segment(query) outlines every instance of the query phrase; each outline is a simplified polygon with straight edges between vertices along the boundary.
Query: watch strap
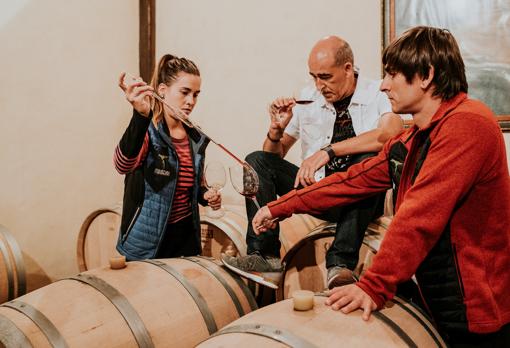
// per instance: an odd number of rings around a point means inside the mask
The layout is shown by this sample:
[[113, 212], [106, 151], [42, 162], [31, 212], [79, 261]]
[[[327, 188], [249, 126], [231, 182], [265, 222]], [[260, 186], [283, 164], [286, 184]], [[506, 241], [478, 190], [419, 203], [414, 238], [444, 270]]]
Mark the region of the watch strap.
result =
[[336, 155], [333, 149], [331, 144], [329, 144], [325, 146], [320, 149], [324, 151], [328, 154], [330, 160], [333, 159]]

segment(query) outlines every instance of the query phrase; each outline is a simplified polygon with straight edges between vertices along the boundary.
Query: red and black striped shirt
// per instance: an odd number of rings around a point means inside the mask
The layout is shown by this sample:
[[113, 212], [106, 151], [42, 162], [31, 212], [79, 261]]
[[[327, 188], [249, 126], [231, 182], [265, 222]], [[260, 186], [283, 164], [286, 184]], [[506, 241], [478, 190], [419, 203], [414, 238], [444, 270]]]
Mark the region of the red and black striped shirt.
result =
[[[192, 214], [191, 203], [191, 194], [194, 181], [194, 171], [188, 136], [182, 139], [171, 138], [179, 159], [179, 170], [174, 198], [168, 223], [174, 223]], [[146, 157], [148, 152], [149, 142], [149, 137], [147, 132], [146, 134], [141, 149], [136, 157], [130, 158], [123, 154], [119, 146], [116, 147], [114, 155], [114, 163], [117, 170], [120, 174], [126, 174], [132, 171], [142, 164]]]
[[169, 219], [168, 223], [174, 223], [192, 214], [191, 203], [191, 194], [194, 181], [194, 172], [192, 159], [188, 137], [181, 139], [171, 138], [179, 159], [179, 170], [171, 213]]

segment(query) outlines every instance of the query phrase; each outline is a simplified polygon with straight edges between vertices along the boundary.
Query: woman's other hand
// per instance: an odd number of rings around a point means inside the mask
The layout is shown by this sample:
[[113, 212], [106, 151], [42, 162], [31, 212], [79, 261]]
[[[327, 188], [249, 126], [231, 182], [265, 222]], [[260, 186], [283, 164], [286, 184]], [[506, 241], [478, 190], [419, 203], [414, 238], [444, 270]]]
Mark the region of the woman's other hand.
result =
[[208, 204], [213, 210], [217, 210], [221, 208], [221, 201], [222, 203], [221, 193], [215, 190], [212, 189], [207, 191], [204, 194], [204, 199], [207, 200]]

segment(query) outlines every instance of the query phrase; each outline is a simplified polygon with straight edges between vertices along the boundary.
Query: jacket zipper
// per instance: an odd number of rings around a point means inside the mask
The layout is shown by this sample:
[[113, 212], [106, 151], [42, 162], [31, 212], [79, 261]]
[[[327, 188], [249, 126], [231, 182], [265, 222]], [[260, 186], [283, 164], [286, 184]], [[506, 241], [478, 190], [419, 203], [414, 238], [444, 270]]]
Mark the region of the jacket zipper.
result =
[[465, 299], [464, 292], [464, 288], [461, 274], [459, 266], [457, 257], [456, 244], [452, 243], [452, 248], [455, 266], [456, 273], [457, 275], [457, 279], [459, 283], [459, 286], [461, 293], [462, 298]]
[[435, 323], [435, 319], [433, 314], [429, 307], [429, 306], [423, 294], [420, 286], [417, 280], [416, 279], [415, 283], [417, 287], [419, 295], [423, 304], [425, 308], [425, 310]]
[[133, 227], [134, 223], [136, 220], [141, 210], [141, 206], [138, 206], [132, 219], [126, 231], [126, 232], [122, 238], [122, 244], [124, 244]]
[[[397, 212], [398, 208], [400, 208], [400, 202], [402, 202], [402, 198], [404, 194], [409, 188], [409, 180], [407, 172], [408, 172], [412, 169], [408, 168], [413, 164], [410, 161], [410, 157], [413, 153], [416, 146], [416, 143], [414, 139], [419, 130], [418, 128], [412, 132], [405, 141], [401, 141], [407, 151], [407, 153], [404, 159], [401, 174], [400, 180], [398, 184], [397, 196], [393, 204], [395, 213]], [[410, 147], [408, 149], [407, 144], [411, 140], [413, 141]]]

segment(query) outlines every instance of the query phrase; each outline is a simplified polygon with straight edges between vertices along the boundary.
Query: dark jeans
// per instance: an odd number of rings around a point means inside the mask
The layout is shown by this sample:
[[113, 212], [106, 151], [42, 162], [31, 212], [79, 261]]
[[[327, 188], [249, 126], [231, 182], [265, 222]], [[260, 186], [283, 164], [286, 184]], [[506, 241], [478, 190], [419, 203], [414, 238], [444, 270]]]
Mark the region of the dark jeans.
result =
[[[326, 255], [326, 267], [338, 266], [342, 265], [352, 270], [356, 267], [359, 257], [359, 250], [363, 241], [365, 231], [371, 221], [382, 214], [385, 192], [344, 207], [334, 207], [322, 215], [316, 217], [337, 223], [336, 231], [334, 240]], [[246, 160], [255, 170], [259, 176], [259, 190], [256, 197], [260, 205], [263, 206], [292, 190], [299, 167], [283, 159], [277, 154], [261, 151], [257, 151], [247, 155]], [[258, 252], [266, 256], [280, 256], [279, 226], [258, 236], [254, 233], [251, 222], [257, 210], [256, 206], [250, 199], [246, 199], [246, 205], [248, 221], [248, 226], [246, 240], [248, 254]], [[375, 154], [371, 153], [355, 156], [356, 163]]]
[[187, 217], [172, 224], [167, 225], [164, 236], [158, 251], [156, 258], [168, 258], [184, 256], [193, 256], [201, 254], [201, 242], [199, 236], [194, 228], [193, 223], [192, 215]]

